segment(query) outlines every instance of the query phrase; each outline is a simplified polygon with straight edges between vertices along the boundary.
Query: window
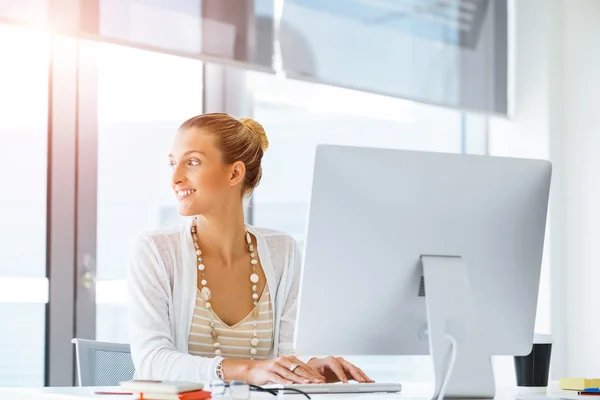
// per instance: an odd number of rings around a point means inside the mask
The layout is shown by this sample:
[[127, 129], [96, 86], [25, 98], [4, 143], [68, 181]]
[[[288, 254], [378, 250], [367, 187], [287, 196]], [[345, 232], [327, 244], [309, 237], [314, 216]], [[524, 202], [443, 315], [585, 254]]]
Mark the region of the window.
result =
[[0, 109], [3, 113], [0, 122], [0, 182], [0, 321], [4, 321], [0, 330], [0, 386], [38, 386], [44, 384], [44, 376], [46, 305], [48, 301], [48, 282], [46, 278], [46, 225], [48, 82], [49, 54], [50, 48], [49, 38], [45, 35], [22, 28], [0, 25]]
[[431, 2], [387, 0], [370, 1], [358, 0], [335, 1], [315, 0], [287, 0], [283, 3], [283, 16], [280, 33], [281, 48], [284, 67], [288, 76], [307, 77], [325, 83], [402, 97], [427, 103], [501, 114], [506, 114], [508, 109], [507, 88], [507, 0], [480, 0]]
[[257, 64], [267, 68], [271, 68], [273, 48], [273, 18], [274, 0], [99, 0], [99, 35], [138, 45], [144, 45], [159, 49], [196, 56], [203, 54], [223, 59]]
[[170, 171], [167, 158], [175, 131], [183, 120], [202, 113], [202, 64], [198, 61], [111, 45], [98, 44], [98, 198], [97, 221], [97, 325], [97, 340], [121, 342], [128, 342], [126, 318], [126, 264], [130, 244], [138, 233], [154, 229], [172, 222], [177, 218], [175, 201], [170, 189]]

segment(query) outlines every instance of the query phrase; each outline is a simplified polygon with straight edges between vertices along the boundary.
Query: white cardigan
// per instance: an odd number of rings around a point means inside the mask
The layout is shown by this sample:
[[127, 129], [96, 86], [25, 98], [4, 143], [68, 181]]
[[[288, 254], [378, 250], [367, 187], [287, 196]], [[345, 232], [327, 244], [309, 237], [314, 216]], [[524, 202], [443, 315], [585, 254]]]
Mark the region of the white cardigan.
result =
[[[192, 220], [184, 224], [147, 233], [137, 238], [130, 254], [127, 277], [128, 289], [129, 328], [132, 358], [135, 366], [137, 379], [149, 379], [208, 382], [216, 377], [216, 367], [223, 357], [206, 358], [188, 354], [188, 340], [194, 308], [197, 285], [197, 272], [194, 247], [190, 232]], [[274, 319], [274, 337], [270, 357], [292, 353], [300, 275], [301, 253], [297, 244], [290, 236], [277, 231], [247, 226], [248, 231], [257, 238], [257, 250], [271, 295]]]

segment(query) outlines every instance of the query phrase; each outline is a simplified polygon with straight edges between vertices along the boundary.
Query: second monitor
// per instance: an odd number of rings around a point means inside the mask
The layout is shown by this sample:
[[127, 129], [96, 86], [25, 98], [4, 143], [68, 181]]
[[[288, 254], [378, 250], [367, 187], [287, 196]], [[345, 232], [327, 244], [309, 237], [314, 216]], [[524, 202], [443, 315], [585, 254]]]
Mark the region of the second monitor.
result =
[[301, 354], [382, 355], [433, 355], [437, 394], [452, 396], [493, 397], [495, 391], [489, 355], [520, 355], [530, 353], [533, 336], [552, 167], [548, 161], [324, 145], [317, 149], [304, 259], [295, 349]]

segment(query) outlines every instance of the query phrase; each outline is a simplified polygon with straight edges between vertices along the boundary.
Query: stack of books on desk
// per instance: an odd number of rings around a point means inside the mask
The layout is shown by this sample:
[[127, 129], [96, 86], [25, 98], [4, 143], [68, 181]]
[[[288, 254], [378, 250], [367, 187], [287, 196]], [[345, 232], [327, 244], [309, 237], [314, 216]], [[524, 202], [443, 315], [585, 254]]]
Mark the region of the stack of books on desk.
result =
[[186, 382], [168, 381], [138, 380], [122, 381], [120, 385], [122, 389], [133, 393], [135, 397], [140, 400], [202, 400], [209, 399], [211, 396], [209, 392], [203, 390], [204, 385], [200, 383]]

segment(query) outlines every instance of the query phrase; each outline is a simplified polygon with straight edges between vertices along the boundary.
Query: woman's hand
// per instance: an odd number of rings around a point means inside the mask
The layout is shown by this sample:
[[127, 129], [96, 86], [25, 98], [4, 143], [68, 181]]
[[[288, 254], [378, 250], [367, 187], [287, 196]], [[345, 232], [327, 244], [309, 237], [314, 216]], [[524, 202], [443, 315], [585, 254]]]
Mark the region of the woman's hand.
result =
[[293, 356], [281, 356], [273, 360], [261, 361], [257, 362], [250, 369], [248, 375], [248, 381], [254, 384], [261, 385], [269, 382], [283, 384], [300, 383], [304, 384], [313, 383], [325, 383], [325, 378], [316, 369], [304, 363]]
[[341, 382], [346, 383], [350, 380], [354, 380], [360, 383], [373, 383], [374, 381], [367, 376], [362, 370], [340, 357], [334, 357], [330, 356], [330, 357], [320, 359], [318, 358], [311, 359], [308, 363], [309, 366], [314, 368], [323, 376], [324, 376], [327, 383]]
[[[224, 375], [226, 380], [240, 379], [252, 384], [259, 385], [263, 385], [269, 383], [288, 384], [297, 383], [303, 384], [314, 383], [325, 383], [325, 378], [314, 368], [304, 363], [294, 356], [281, 356], [273, 360], [259, 361], [247, 361], [225, 360], [223, 362]], [[241, 377], [240, 374], [241, 370], [245, 370]]]

